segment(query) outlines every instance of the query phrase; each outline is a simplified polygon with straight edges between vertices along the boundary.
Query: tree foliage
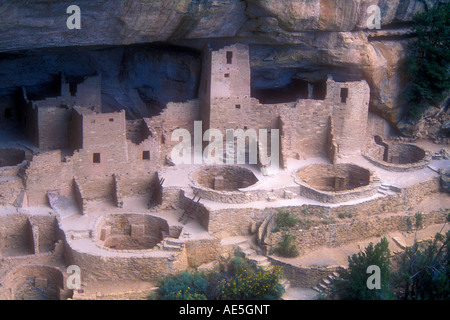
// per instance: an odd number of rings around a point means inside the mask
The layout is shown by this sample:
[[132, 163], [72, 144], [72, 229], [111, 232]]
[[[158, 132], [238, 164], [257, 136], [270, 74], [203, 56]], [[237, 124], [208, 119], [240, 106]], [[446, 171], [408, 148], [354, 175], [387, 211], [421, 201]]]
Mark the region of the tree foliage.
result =
[[[335, 283], [335, 293], [341, 300], [372, 300], [387, 299], [392, 297], [392, 293], [389, 287], [390, 267], [390, 257], [389, 242], [384, 236], [380, 242], [375, 245], [371, 242], [364, 251], [353, 255], [348, 259], [349, 263], [348, 269], [340, 270], [340, 280]], [[381, 289], [369, 289], [367, 285], [367, 280], [369, 276], [366, 271], [370, 265], [378, 266], [380, 270]]]
[[405, 69], [411, 83], [405, 92], [405, 98], [408, 104], [408, 115], [418, 119], [429, 104], [435, 105], [440, 103], [445, 92], [450, 89], [450, 3], [447, 4], [437, 5], [425, 12], [416, 14], [413, 19], [413, 31], [417, 35], [417, 39], [410, 44], [408, 57], [405, 62]]
[[264, 300], [268, 300], [279, 299], [284, 292], [284, 287], [280, 282], [282, 274], [282, 268], [274, 266], [269, 270], [259, 267], [245, 259], [239, 257], [235, 257], [229, 261], [228, 265], [221, 272], [213, 271], [202, 273], [185, 271], [176, 275], [165, 278], [160, 285], [158, 298], [162, 300], [245, 300], [249, 299]]
[[[450, 212], [447, 216], [447, 221], [433, 239], [423, 243], [417, 242], [417, 232], [423, 225], [423, 216], [421, 212], [416, 212], [414, 225], [409, 218], [411, 227], [415, 227], [414, 243], [411, 247], [407, 247], [400, 257], [400, 262], [398, 267], [394, 269], [391, 263], [391, 258], [387, 239], [383, 238], [375, 247], [371, 242], [365, 251], [349, 257], [349, 265], [347, 270], [341, 270], [339, 279], [333, 284], [334, 292], [331, 297], [335, 298], [353, 300], [397, 299], [420, 300], [450, 300], [450, 231], [443, 233], [444, 228], [450, 220]], [[371, 265], [377, 265], [380, 269], [381, 289], [369, 289], [367, 285], [368, 277], [367, 268]]]
[[[420, 245], [415, 241], [413, 246], [406, 249], [402, 257], [399, 269], [394, 275], [393, 280], [396, 285], [404, 288], [403, 299], [422, 300], [437, 300], [450, 299], [450, 230], [444, 235], [440, 232], [436, 234], [433, 240]], [[447, 222], [450, 222], [450, 213], [447, 217]]]

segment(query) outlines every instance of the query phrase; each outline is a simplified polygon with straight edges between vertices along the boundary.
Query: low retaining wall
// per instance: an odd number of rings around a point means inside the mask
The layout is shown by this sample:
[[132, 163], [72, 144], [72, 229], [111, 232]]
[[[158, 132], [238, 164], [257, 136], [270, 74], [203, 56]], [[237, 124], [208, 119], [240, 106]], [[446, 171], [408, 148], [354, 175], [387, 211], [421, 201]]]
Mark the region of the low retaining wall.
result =
[[282, 267], [283, 271], [283, 277], [289, 280], [291, 286], [295, 287], [304, 288], [308, 288], [317, 285], [320, 281], [333, 273], [338, 271], [344, 267], [340, 266], [314, 267], [301, 267], [290, 264], [283, 261], [275, 257], [269, 256], [270, 262], [274, 265]]

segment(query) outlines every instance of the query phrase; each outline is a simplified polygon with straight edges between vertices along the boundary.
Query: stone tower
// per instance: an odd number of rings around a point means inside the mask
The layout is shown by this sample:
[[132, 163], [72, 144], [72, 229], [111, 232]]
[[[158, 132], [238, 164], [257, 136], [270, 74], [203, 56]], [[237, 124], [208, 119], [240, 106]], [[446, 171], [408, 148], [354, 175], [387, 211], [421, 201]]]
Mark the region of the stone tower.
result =
[[215, 51], [206, 47], [203, 58], [203, 70], [200, 91], [200, 97], [202, 108], [202, 113], [203, 129], [215, 128], [220, 130], [233, 129], [237, 129], [241, 119], [250, 113], [251, 104], [250, 87], [250, 73], [249, 50], [248, 45], [238, 44], [234, 44]]

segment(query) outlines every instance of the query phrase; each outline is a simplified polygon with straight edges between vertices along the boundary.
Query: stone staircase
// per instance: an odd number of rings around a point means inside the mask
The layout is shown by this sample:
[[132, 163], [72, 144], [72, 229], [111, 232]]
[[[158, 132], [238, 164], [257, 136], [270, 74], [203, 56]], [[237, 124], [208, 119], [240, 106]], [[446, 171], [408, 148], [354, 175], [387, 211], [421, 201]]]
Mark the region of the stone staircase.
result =
[[161, 249], [167, 251], [182, 251], [184, 247], [184, 242], [185, 241], [174, 238], [165, 238], [164, 240], [160, 242], [157, 246]]
[[247, 242], [238, 245], [238, 253], [239, 253], [245, 258], [259, 267], [266, 268], [270, 269], [271, 265], [270, 261], [269, 260], [266, 256], [260, 255], [257, 252], [257, 251], [251, 248], [249, 243]]
[[[222, 239], [221, 243], [223, 251], [229, 253], [233, 252], [248, 260], [253, 263], [257, 266], [269, 270], [273, 267], [270, 261], [266, 256], [259, 254], [259, 252], [251, 247], [250, 242], [252, 241], [248, 237], [239, 236], [235, 237], [231, 237]], [[281, 283], [287, 291], [290, 286], [289, 280], [282, 278]]]
[[383, 183], [381, 183], [378, 189], [378, 193], [385, 195], [391, 195], [400, 192], [400, 190], [396, 187], [389, 184]]
[[[245, 242], [238, 245], [236, 250], [237, 254], [238, 254], [242, 256], [249, 261], [253, 263], [258, 267], [264, 268], [265, 270], [269, 270], [273, 267], [270, 261], [267, 256], [262, 255], [258, 254], [257, 250], [251, 248], [250, 244], [247, 242]], [[283, 278], [282, 278], [280, 283], [282, 284], [286, 292], [289, 289], [290, 285], [289, 281], [287, 279]]]
[[334, 280], [337, 279], [338, 275], [338, 273], [336, 272], [334, 272], [329, 275], [321, 280], [317, 285], [311, 288], [319, 293], [330, 293], [331, 291], [331, 286]]

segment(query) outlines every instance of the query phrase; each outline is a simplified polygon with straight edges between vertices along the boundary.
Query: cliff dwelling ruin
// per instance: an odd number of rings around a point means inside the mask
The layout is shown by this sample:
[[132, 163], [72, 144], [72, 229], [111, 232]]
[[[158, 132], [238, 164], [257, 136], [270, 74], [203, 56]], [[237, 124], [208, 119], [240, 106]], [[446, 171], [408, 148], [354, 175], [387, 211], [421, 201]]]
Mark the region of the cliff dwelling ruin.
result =
[[[339, 251], [340, 247], [395, 233], [406, 238], [406, 219], [413, 213], [423, 207], [426, 227], [442, 225], [448, 212], [448, 195], [441, 191], [439, 169], [449, 166], [448, 160], [431, 157], [437, 147], [426, 143], [399, 143], [391, 139], [387, 122], [369, 110], [370, 88], [366, 80], [338, 82], [331, 76], [320, 82], [295, 81], [288, 89], [252, 90], [249, 46], [241, 43], [219, 47], [204, 47], [198, 97], [184, 102], [169, 102], [158, 115], [136, 119], [128, 117], [125, 110], [111, 112], [103, 109], [101, 73], [77, 81], [69, 81], [61, 73], [57, 97], [31, 97], [24, 88], [17, 102], [1, 110], [0, 118], [5, 132], [0, 144], [0, 299], [50, 298], [55, 299], [105, 299], [119, 297], [143, 297], [151, 291], [159, 277], [188, 269], [203, 268], [238, 251], [259, 264], [281, 265], [291, 286], [309, 289], [318, 285], [322, 278], [345, 266], [345, 262], [328, 256], [321, 261], [323, 247]], [[248, 155], [244, 164], [173, 164], [170, 153], [179, 142], [171, 140], [173, 131], [182, 128], [194, 136], [194, 121], [202, 121], [202, 134], [208, 130], [265, 129], [268, 133], [268, 145], [257, 144], [257, 163], [250, 163]], [[272, 232], [275, 216], [280, 209], [320, 223], [312, 228], [295, 228], [296, 244], [301, 254], [299, 258], [285, 259], [272, 254], [271, 250], [280, 235]], [[271, 136], [275, 129], [279, 132], [279, 167], [264, 167], [259, 160], [260, 155], [271, 149]], [[73, 290], [68, 287], [66, 269], [70, 264], [81, 268], [82, 288]], [[245, 143], [245, 154], [251, 154], [249, 143]], [[349, 212], [353, 218], [338, 218]], [[316, 252], [316, 260], [306, 259]], [[393, 251], [402, 250], [394, 244]]]

